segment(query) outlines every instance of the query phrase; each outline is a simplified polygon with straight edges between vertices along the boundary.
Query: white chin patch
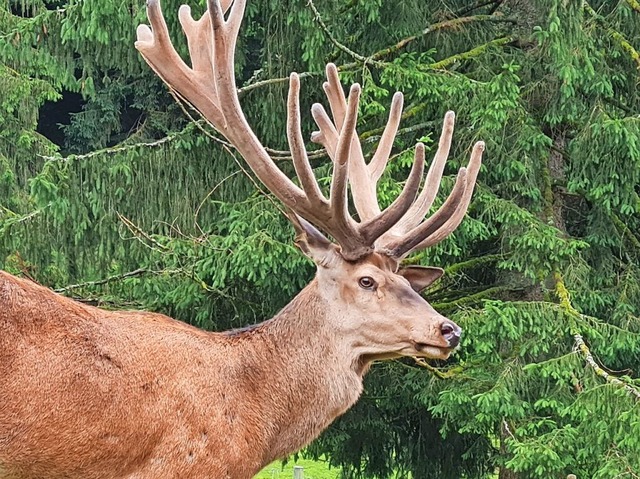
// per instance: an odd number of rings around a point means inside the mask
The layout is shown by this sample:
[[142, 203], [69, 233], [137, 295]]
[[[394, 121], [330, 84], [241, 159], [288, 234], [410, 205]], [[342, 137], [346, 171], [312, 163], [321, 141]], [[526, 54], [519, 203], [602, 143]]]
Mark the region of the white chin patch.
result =
[[441, 348], [425, 344], [417, 343], [415, 346], [416, 353], [415, 356], [416, 356], [434, 359], [447, 359], [450, 355], [453, 350], [448, 348]]

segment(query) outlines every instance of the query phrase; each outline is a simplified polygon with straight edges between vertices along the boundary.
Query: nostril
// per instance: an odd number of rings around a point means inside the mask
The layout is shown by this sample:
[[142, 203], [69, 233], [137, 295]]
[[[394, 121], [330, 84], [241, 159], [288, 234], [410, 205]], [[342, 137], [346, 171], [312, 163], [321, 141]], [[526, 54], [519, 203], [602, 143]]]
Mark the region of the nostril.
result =
[[441, 333], [445, 336], [447, 336], [453, 334], [454, 330], [453, 324], [445, 323], [441, 325]]
[[445, 321], [440, 325], [440, 330], [443, 337], [448, 343], [450, 347], [455, 347], [459, 344], [460, 340], [461, 332], [461, 328], [454, 323], [450, 321]]

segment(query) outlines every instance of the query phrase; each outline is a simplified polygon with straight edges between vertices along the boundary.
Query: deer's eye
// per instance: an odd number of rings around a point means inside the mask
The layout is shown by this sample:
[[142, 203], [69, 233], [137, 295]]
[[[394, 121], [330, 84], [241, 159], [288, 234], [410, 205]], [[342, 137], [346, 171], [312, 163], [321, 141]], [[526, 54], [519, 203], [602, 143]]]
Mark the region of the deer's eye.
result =
[[371, 290], [375, 289], [376, 283], [374, 279], [368, 276], [363, 276], [365, 277], [361, 277], [358, 281], [360, 286], [364, 289]]

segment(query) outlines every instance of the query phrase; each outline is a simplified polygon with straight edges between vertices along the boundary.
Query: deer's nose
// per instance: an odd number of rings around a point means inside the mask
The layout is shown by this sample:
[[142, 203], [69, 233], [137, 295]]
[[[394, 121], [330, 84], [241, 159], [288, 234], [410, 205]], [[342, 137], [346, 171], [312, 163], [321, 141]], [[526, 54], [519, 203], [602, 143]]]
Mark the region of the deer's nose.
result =
[[443, 337], [451, 348], [457, 347], [460, 341], [462, 330], [459, 326], [451, 321], [446, 320], [440, 326], [440, 331]]

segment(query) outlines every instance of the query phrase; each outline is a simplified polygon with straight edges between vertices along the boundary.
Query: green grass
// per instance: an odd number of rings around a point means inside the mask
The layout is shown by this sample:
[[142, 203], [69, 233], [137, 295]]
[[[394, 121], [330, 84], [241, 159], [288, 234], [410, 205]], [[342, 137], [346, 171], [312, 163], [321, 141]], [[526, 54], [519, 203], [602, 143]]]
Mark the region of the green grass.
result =
[[337, 468], [329, 468], [328, 463], [324, 461], [318, 461], [299, 459], [296, 462], [292, 461], [287, 462], [287, 464], [283, 466], [281, 462], [274, 462], [262, 470], [254, 479], [293, 479], [293, 467], [297, 465], [304, 467], [304, 479], [336, 479], [341, 471]]

